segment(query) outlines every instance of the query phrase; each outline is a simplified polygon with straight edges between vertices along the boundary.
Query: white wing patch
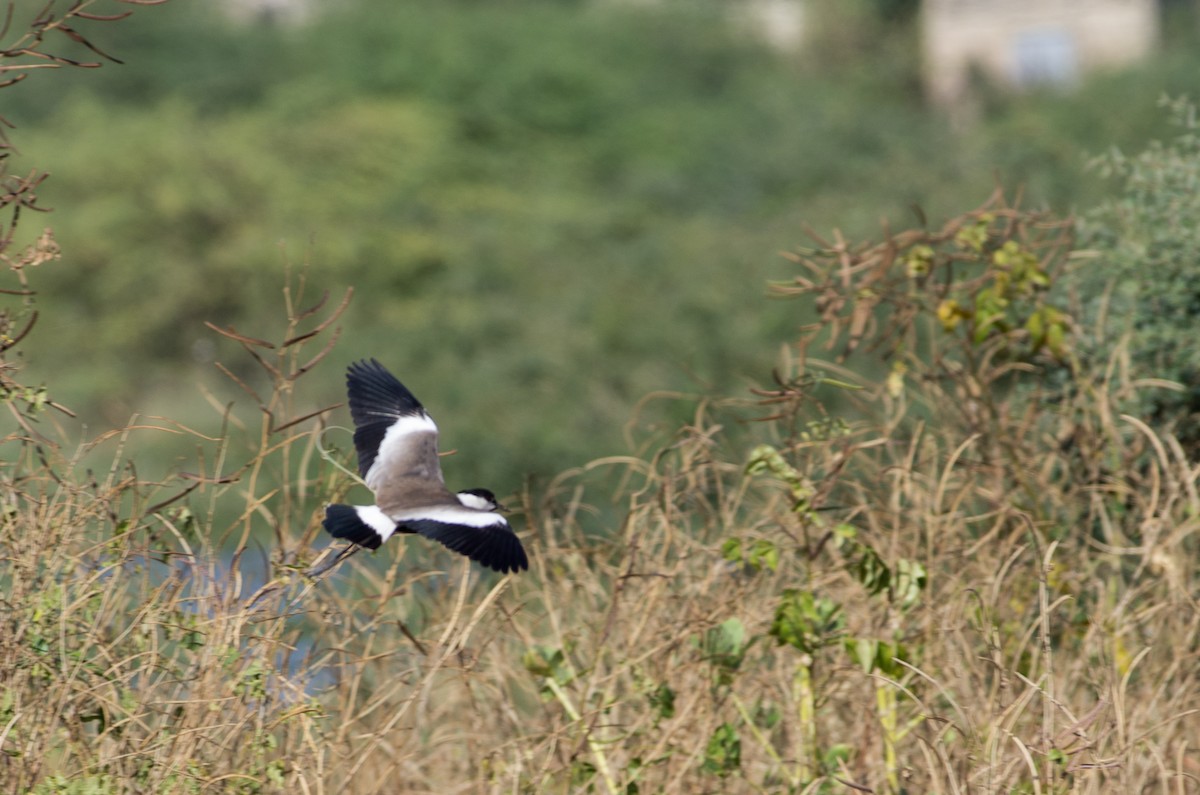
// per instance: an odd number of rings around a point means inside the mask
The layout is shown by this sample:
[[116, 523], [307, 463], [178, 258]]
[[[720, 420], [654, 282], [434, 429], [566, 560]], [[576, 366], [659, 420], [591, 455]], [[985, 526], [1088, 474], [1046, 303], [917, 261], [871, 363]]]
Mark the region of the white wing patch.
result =
[[468, 526], [477, 528], [498, 527], [507, 527], [507, 521], [498, 513], [473, 510], [469, 508], [450, 505], [437, 505], [391, 512], [391, 518], [399, 523], [412, 520], [430, 520], [447, 524]]
[[378, 506], [355, 506], [358, 517], [381, 537], [381, 543], [393, 535], [398, 524], [388, 517]]
[[413, 436], [431, 433], [437, 434], [437, 426], [428, 414], [422, 413], [401, 416], [388, 428], [380, 444], [374, 461], [364, 479], [368, 487], [375, 490], [377, 477], [398, 459], [413, 442]]

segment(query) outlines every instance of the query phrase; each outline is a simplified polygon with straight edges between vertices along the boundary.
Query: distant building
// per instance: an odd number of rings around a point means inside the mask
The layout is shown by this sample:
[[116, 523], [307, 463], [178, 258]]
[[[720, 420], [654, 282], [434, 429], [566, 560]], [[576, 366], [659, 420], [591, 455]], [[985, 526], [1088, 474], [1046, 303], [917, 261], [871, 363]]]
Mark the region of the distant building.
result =
[[[794, 50], [802, 44], [805, 32], [805, 16], [810, 0], [726, 0], [724, 5], [730, 19], [747, 31], [780, 50]], [[663, 0], [595, 0], [599, 2], [620, 2], [636, 5], [659, 5]]]
[[311, 0], [224, 0], [226, 6], [231, 14], [236, 18], [245, 20], [268, 21], [296, 21], [302, 19], [310, 13], [314, 8], [315, 3]]
[[805, 32], [805, 18], [806, 4], [805, 0], [744, 0], [742, 11], [753, 25], [769, 44], [782, 49], [793, 49], [801, 45]]
[[992, 81], [1015, 88], [1049, 84], [1069, 86], [1093, 68], [1123, 65], [1140, 59], [1151, 50], [1158, 38], [1158, 5], [1156, 0], [924, 0], [922, 12], [922, 32], [926, 82], [931, 97], [941, 104], [951, 104], [967, 95], [972, 70], [977, 69]]

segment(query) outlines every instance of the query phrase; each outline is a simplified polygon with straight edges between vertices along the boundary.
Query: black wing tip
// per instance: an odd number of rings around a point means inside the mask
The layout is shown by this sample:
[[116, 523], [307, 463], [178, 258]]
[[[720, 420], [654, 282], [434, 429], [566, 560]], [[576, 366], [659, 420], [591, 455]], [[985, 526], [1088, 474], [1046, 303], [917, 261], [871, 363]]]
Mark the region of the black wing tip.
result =
[[519, 541], [513, 536], [514, 545], [504, 550], [495, 550], [493, 554], [489, 554], [493, 550], [482, 550], [474, 555], [468, 555], [472, 560], [484, 567], [489, 568], [501, 574], [516, 573], [528, 570], [528, 559]]
[[509, 528], [506, 547], [502, 552], [500, 559], [483, 564], [502, 574], [528, 570], [529, 566], [527, 555], [518, 537]]
[[348, 387], [353, 387], [357, 385], [368, 385], [381, 387], [387, 391], [399, 390], [408, 394], [407, 388], [383, 365], [377, 359], [373, 358], [360, 360], [351, 363], [347, 368], [346, 379]]
[[490, 565], [490, 568], [502, 574], [509, 573], [517, 573], [521, 571], [527, 571], [529, 566], [528, 558], [519, 540], [515, 540], [515, 547], [510, 553], [507, 564]]
[[374, 550], [381, 546], [382, 540], [379, 533], [362, 521], [354, 507], [342, 504], [333, 504], [326, 506], [324, 519], [322, 523], [325, 528], [333, 537], [346, 540], [364, 547]]
[[501, 574], [516, 573], [528, 570], [528, 560], [518, 541], [515, 552], [510, 550], [499, 556], [489, 556], [481, 555], [469, 557], [476, 562]]
[[386, 368], [375, 359], [355, 361], [347, 367], [346, 382], [351, 411], [356, 420], [370, 421], [368, 414], [400, 416], [424, 412], [424, 408], [415, 395]]
[[362, 359], [351, 363], [347, 369], [347, 376], [348, 380], [352, 376], [385, 376], [389, 378], [394, 378], [390, 371], [375, 358], [373, 357], [366, 359]]

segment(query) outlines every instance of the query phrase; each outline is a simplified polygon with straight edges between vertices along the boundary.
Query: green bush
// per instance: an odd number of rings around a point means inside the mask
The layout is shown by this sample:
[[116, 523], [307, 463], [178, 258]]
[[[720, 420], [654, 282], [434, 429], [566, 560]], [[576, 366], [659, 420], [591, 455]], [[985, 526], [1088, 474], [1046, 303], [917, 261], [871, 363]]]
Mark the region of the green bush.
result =
[[1165, 379], [1174, 383], [1140, 391], [1132, 404], [1136, 412], [1163, 420], [1194, 450], [1200, 441], [1196, 421], [1200, 414], [1200, 354], [1190, 332], [1200, 320], [1200, 190], [1200, 143], [1194, 107], [1184, 100], [1172, 103], [1172, 115], [1180, 129], [1175, 137], [1130, 156], [1116, 149], [1096, 161], [1097, 171], [1121, 182], [1119, 197], [1106, 201], [1083, 218], [1083, 242], [1090, 256], [1080, 266], [1077, 277], [1087, 301], [1086, 327], [1092, 332], [1097, 355], [1104, 356], [1115, 350], [1123, 351], [1124, 365], [1139, 379]]

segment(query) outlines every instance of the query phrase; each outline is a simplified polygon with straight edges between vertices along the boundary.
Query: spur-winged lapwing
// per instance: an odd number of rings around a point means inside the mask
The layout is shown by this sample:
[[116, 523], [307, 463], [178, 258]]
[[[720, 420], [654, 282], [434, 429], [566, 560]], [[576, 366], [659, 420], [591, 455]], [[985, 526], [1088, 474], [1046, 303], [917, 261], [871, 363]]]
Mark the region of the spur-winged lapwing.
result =
[[376, 498], [373, 506], [328, 505], [323, 524], [332, 536], [354, 543], [329, 563], [309, 574], [319, 574], [361, 547], [376, 549], [394, 533], [415, 533], [430, 538], [481, 564], [502, 573], [528, 569], [528, 559], [519, 540], [501, 513], [493, 492], [476, 488], [452, 494], [445, 486], [438, 456], [438, 427], [415, 396], [375, 359], [353, 363], [347, 370], [347, 388], [360, 474]]

